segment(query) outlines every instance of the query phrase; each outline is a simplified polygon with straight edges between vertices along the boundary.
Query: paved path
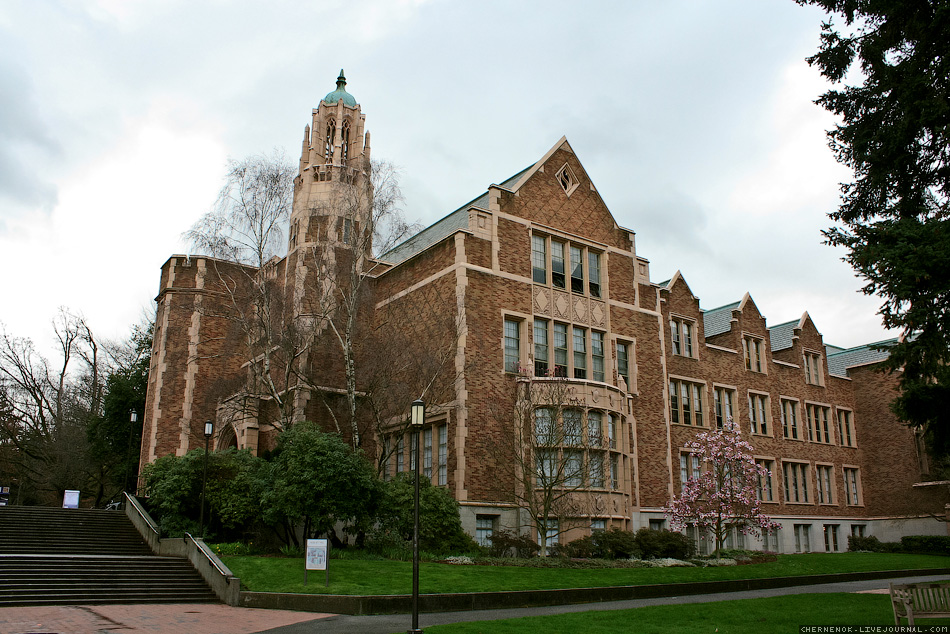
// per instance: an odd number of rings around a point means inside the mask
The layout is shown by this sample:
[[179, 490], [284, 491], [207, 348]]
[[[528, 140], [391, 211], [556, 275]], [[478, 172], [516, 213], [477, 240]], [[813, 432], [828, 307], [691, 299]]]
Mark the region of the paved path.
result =
[[133, 605], [58, 606], [50, 607], [16, 607], [0, 608], [0, 634], [248, 634], [332, 615], [274, 610], [235, 608], [220, 604], [140, 604]]
[[[0, 608], [0, 634], [389, 634], [406, 631], [410, 625], [410, 615], [355, 616], [240, 608], [234, 608], [217, 604], [174, 604], [170, 605], [133, 605]], [[655, 605], [697, 603], [809, 593], [886, 591], [889, 582], [909, 583], [942, 579], [945, 575], [884, 580], [872, 580], [739, 592], [535, 608], [455, 612], [420, 615], [420, 628], [446, 623], [491, 620], [574, 612], [628, 609]]]

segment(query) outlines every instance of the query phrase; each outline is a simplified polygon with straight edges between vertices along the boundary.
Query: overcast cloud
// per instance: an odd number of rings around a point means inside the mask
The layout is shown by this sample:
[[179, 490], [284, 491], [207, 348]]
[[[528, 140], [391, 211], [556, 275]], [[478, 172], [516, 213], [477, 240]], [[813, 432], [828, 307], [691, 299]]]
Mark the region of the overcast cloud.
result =
[[828, 342], [849, 346], [884, 339], [875, 299], [859, 295], [860, 284], [837, 251], [820, 244], [827, 213], [837, 206], [838, 182], [850, 178], [826, 149], [824, 133], [835, 121], [811, 101], [828, 87], [803, 59], [816, 50], [822, 13], [782, 0], [631, 2], [351, 1], [149, 0], [10, 0], [0, 5], [0, 317], [10, 332], [45, 342], [58, 305], [83, 313], [102, 337], [122, 337], [153, 303], [160, 267], [169, 255], [186, 251], [179, 236], [212, 205], [228, 160], [279, 147], [294, 161], [312, 108], [331, 90], [341, 66], [366, 116], [374, 155], [400, 164], [408, 218], [429, 224], [539, 158], [565, 134], [620, 225], [636, 231], [638, 253], [650, 259], [655, 282], [681, 271], [705, 309], [736, 301], [748, 290], [772, 325], [809, 313]]

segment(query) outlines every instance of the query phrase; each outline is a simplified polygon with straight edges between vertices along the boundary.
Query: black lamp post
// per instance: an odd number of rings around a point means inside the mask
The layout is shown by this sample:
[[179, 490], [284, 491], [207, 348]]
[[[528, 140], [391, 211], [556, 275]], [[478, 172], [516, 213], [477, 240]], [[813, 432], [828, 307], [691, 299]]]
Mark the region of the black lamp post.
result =
[[416, 437], [416, 445], [414, 501], [413, 561], [412, 587], [412, 626], [407, 634], [420, 634], [424, 631], [420, 629], [418, 619], [419, 613], [419, 542], [420, 522], [419, 517], [421, 442], [421, 432], [425, 419], [425, 403], [420, 399], [412, 402], [410, 423]]
[[200, 537], [204, 539], [204, 518], [205, 496], [207, 476], [208, 463], [209, 443], [214, 431], [214, 426], [213, 421], [209, 420], [204, 423], [205, 449], [202, 488], [200, 502], [200, 514], [199, 529]]
[[126, 460], [126, 465], [124, 483], [124, 489], [127, 493], [129, 489], [128, 483], [129, 479], [130, 462], [131, 452], [131, 441], [137, 419], [137, 412], [133, 409], [130, 414], [130, 425], [128, 437], [128, 442]]

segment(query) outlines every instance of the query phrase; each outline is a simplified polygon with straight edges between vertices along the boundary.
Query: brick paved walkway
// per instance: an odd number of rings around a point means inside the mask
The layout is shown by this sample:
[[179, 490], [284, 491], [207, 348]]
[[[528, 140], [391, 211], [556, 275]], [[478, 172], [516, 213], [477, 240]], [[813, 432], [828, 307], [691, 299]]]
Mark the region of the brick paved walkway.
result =
[[237, 608], [219, 604], [179, 604], [115, 605], [0, 608], [0, 634], [250, 634], [274, 628], [332, 616], [326, 614], [271, 610]]

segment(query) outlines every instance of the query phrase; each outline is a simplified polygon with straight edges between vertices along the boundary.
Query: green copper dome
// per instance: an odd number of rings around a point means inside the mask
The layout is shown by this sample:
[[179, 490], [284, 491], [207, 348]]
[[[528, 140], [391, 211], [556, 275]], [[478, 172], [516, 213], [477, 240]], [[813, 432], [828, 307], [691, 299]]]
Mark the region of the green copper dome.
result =
[[345, 90], [346, 81], [343, 73], [343, 69], [341, 69], [339, 77], [337, 79], [337, 86], [335, 90], [326, 95], [323, 101], [328, 104], [335, 104], [339, 101], [342, 101], [346, 106], [353, 107], [357, 106], [357, 101], [352, 95]]

